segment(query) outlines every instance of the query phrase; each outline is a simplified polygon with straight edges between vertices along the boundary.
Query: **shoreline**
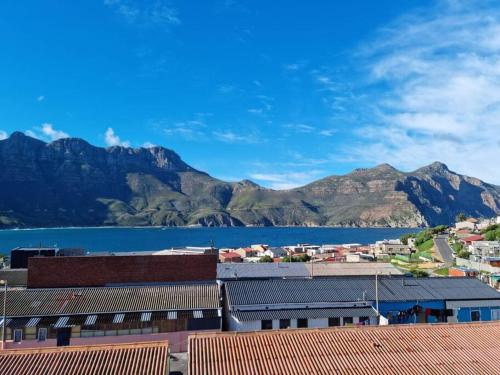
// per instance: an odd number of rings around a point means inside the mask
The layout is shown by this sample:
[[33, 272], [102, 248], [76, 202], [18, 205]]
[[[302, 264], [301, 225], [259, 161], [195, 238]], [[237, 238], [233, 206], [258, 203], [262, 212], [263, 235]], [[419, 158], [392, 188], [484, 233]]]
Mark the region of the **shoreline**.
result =
[[291, 228], [316, 229], [404, 229], [421, 230], [429, 227], [402, 227], [380, 226], [284, 226], [254, 226], [250, 225], [251, 226], [175, 226], [79, 226], [57, 227], [40, 227], [18, 228], [6, 228], [0, 229], [0, 232], [7, 231], [25, 231], [48, 230], [80, 230], [103, 229], [158, 229], [162, 230], [175, 229], [220, 229], [243, 228], [247, 229], [280, 228], [288, 229]]

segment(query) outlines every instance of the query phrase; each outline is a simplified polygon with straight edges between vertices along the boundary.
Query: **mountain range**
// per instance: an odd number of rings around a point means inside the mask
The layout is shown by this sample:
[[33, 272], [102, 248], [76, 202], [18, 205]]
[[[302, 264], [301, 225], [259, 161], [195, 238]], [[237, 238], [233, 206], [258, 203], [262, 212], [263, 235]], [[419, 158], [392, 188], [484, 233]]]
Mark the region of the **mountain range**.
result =
[[132, 148], [117, 146], [106, 148], [96, 147], [79, 138], [66, 138], [47, 143], [16, 131], [7, 139], [0, 141], [0, 228], [23, 227], [90, 226], [181, 226], [190, 225], [213, 226], [341, 226], [364, 227], [413, 227], [452, 223], [458, 213], [479, 217], [490, 217], [500, 213], [500, 187], [450, 171], [445, 164], [436, 162], [409, 173], [401, 172], [386, 163], [369, 169], [357, 169], [346, 175], [327, 177], [298, 188], [287, 190], [273, 190], [262, 187], [251, 181], [227, 182], [215, 178], [186, 164], [174, 151], [162, 147]]

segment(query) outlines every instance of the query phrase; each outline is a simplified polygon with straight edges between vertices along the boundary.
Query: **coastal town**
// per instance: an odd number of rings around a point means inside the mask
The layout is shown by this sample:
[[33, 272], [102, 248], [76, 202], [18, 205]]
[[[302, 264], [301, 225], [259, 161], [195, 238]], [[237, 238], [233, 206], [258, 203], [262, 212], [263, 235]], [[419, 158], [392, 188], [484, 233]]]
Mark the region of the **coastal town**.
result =
[[[146, 252], [89, 252], [76, 248], [15, 248], [4, 258], [0, 276], [4, 286], [0, 299], [4, 304], [0, 369], [26, 369], [21, 372], [2, 373], [35, 373], [52, 361], [63, 367], [57, 358], [68, 357], [74, 374], [96, 366], [96, 357], [108, 368], [123, 369], [130, 355], [137, 359], [135, 365], [142, 370], [130, 373], [173, 374], [329, 373], [321, 367], [359, 372], [366, 366], [377, 372], [391, 372], [396, 364], [380, 361], [381, 351], [371, 344], [406, 336], [413, 338], [408, 350], [417, 351], [418, 343], [436, 340], [444, 331], [447, 335], [439, 348], [448, 356], [438, 365], [447, 370], [456, 367], [459, 360], [466, 363], [481, 361], [482, 373], [498, 373], [498, 363], [482, 361], [481, 348], [490, 341], [497, 350], [500, 328], [500, 244], [499, 239], [500, 217], [482, 220], [462, 217], [452, 227], [440, 226], [405, 235], [398, 239], [383, 239], [372, 244], [300, 244], [277, 247], [257, 244], [231, 249], [208, 247], [185, 247]], [[354, 347], [371, 346], [372, 363], [366, 364], [354, 360], [354, 352], [334, 348], [348, 336]], [[464, 352], [447, 351], [461, 340], [481, 334], [481, 345], [467, 351], [468, 359], [464, 359]], [[257, 346], [264, 339], [270, 351], [282, 353], [280, 358], [235, 349], [251, 341]], [[328, 340], [333, 349], [324, 353], [320, 359], [307, 357], [307, 353], [322, 340]], [[285, 340], [305, 340], [304, 348], [290, 353], [279, 343]], [[386, 352], [399, 361], [405, 361], [397, 351], [388, 347]], [[430, 355], [439, 349], [433, 344], [425, 350]], [[46, 373], [61, 373], [62, 369], [57, 367]], [[261, 371], [254, 372], [255, 366], [263, 366]], [[118, 357], [115, 352], [130, 354]]]

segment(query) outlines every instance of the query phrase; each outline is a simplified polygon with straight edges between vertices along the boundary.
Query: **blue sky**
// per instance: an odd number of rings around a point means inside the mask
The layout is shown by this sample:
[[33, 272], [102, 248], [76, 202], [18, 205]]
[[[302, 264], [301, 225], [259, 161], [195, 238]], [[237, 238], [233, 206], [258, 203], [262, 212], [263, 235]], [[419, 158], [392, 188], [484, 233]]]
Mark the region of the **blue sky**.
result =
[[49, 1], [5, 1], [0, 6], [0, 139], [17, 129], [47, 141], [67, 136], [81, 137], [98, 146], [122, 145], [135, 147], [161, 145], [175, 150], [191, 165], [224, 180], [251, 179], [263, 185], [280, 189], [298, 186], [328, 175], [345, 173], [357, 167], [370, 167], [385, 161], [403, 170], [412, 170], [438, 159], [453, 169], [500, 185], [500, 171], [494, 162], [500, 160], [500, 9], [494, 2], [476, 1], [259, 1], [222, 0], [218, 1], [143, 0]]

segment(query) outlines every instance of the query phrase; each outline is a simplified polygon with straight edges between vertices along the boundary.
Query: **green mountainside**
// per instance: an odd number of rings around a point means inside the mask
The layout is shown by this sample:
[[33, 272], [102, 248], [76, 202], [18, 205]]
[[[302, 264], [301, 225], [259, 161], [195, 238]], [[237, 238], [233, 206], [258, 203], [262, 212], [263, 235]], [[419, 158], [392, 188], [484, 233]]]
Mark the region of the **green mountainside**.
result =
[[451, 223], [459, 212], [472, 216], [490, 217], [500, 212], [500, 187], [451, 172], [443, 163], [434, 163], [410, 173], [403, 173], [386, 164], [369, 169], [358, 169], [346, 175], [328, 177], [296, 189], [279, 191], [264, 188], [248, 180], [234, 183], [219, 180], [186, 164], [174, 151], [160, 147], [134, 149], [122, 147], [101, 148], [93, 146], [81, 139], [68, 138], [46, 143], [17, 132], [0, 142], [0, 227], [100, 226], [105, 225], [139, 226], [154, 225], [172, 226], [195, 225], [209, 226], [276, 225], [305, 226], [386, 226], [397, 227], [434, 225]]

